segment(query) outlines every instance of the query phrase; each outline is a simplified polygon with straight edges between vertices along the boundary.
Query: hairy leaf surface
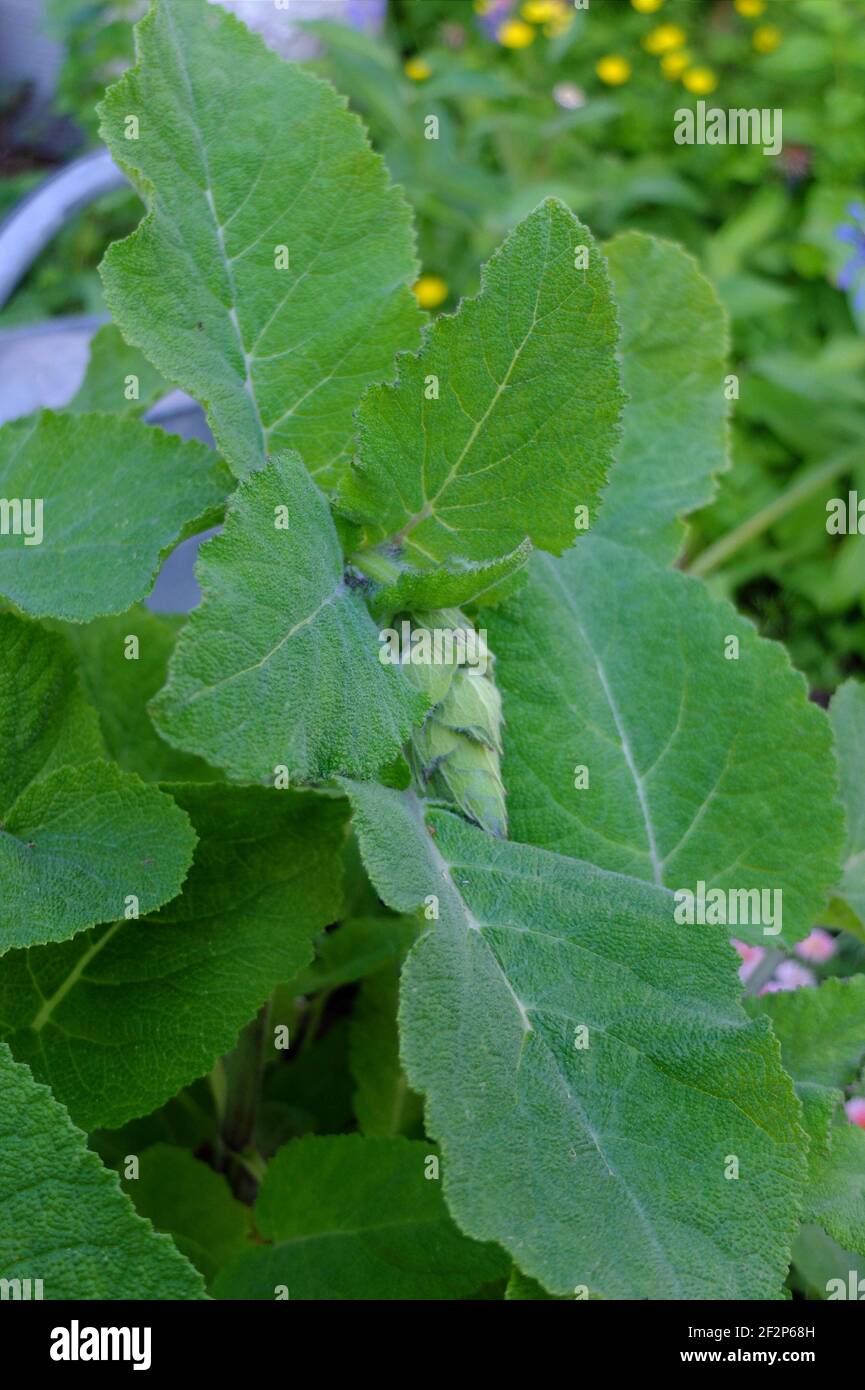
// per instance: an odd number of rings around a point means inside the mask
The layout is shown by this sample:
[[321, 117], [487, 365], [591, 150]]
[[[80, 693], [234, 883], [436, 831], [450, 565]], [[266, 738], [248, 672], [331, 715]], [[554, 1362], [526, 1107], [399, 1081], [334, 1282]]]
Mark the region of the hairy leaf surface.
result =
[[0, 970], [0, 1028], [18, 1059], [27, 1061], [84, 1128], [113, 1127], [153, 1109], [214, 1064], [280, 981], [289, 979], [311, 959], [314, 936], [337, 913], [340, 900], [340, 856], [346, 808], [343, 801], [287, 791], [211, 784], [171, 788], [179, 807], [188, 812], [200, 839], [184, 892], [171, 905], [143, 921], [119, 922], [62, 945], [7, 954]]
[[673, 561], [685, 531], [678, 518], [711, 500], [714, 490], [713, 477], [728, 467], [725, 389], [726, 317], [714, 289], [691, 256], [677, 245], [631, 230], [616, 236], [605, 247], [622, 329], [621, 343], [623, 383], [628, 399], [623, 416], [623, 432], [597, 524], [598, 534], [639, 547], [661, 561]]
[[99, 615], [123, 612], [149, 591], [162, 556], [190, 529], [208, 523], [222, 506], [231, 484], [231, 475], [214, 453], [196, 441], [184, 441], [137, 421], [100, 414], [62, 415], [47, 411], [34, 418], [8, 424], [0, 431], [0, 495], [42, 502], [42, 541], [27, 545], [25, 534], [0, 535], [0, 592], [30, 614], [85, 622]]
[[63, 766], [93, 761], [104, 756], [105, 750], [96, 713], [86, 702], [72, 652], [62, 636], [47, 632], [35, 623], [8, 613], [0, 613], [0, 750], [0, 809], [6, 810], [31, 782]]
[[149, 361], [139, 350], [126, 343], [115, 324], [107, 323], [98, 328], [90, 343], [90, 357], [81, 387], [65, 409], [73, 413], [106, 412], [137, 417], [168, 390], [166, 383]]
[[[784, 940], [804, 937], [838, 878], [842, 823], [831, 753], [831, 734], [823, 711], [808, 702], [806, 686], [780, 646], [759, 639], [752, 625], [694, 580], [662, 568], [630, 549], [590, 535], [560, 560], [533, 557], [529, 582], [517, 597], [486, 615], [506, 720], [503, 768], [512, 837], [673, 888], [781, 889], [782, 899], [766, 899], [772, 917], [780, 904]], [[728, 935], [765, 942], [763, 925], [737, 922]], [[738, 658], [725, 659], [731, 636], [738, 642]], [[588, 786], [576, 787], [578, 768], [588, 769]]]
[[860, 975], [847, 979], [829, 979], [818, 987], [766, 995], [749, 1001], [749, 1012], [768, 1016], [781, 1045], [783, 1064], [792, 1076], [803, 1103], [806, 1126], [810, 1135], [809, 1178], [803, 1200], [804, 1219], [822, 1226], [838, 1243], [865, 1256], [865, 1132], [847, 1121], [840, 1106], [843, 1088], [855, 1079], [865, 1059], [865, 976]]
[[0, 1043], [0, 1277], [7, 1279], [42, 1279], [44, 1299], [195, 1299], [205, 1296], [202, 1278], [165, 1235], [156, 1234], [150, 1224], [137, 1215], [120, 1187], [117, 1175], [104, 1167], [47, 1088], [34, 1080], [26, 1066], [15, 1063], [6, 1046]]
[[391, 583], [382, 586], [372, 597], [373, 613], [387, 615], [402, 611], [434, 610], [473, 605], [490, 607], [518, 589], [525, 578], [527, 562], [532, 548], [530, 542], [526, 541], [510, 553], [494, 561], [451, 568], [444, 565], [426, 571], [404, 568]]
[[[98, 711], [101, 728], [111, 757], [123, 768], [136, 773], [146, 781], [216, 780], [221, 774], [201, 759], [173, 748], [157, 734], [147, 710], [148, 702], [160, 691], [166, 680], [168, 662], [185, 619], [177, 615], [152, 612], [141, 604], [123, 614], [98, 619], [85, 625], [66, 625], [64, 630], [79, 659], [83, 685], [92, 704]], [[137, 640], [137, 656], [127, 659], [129, 637]]]
[[847, 832], [844, 854], [843, 874], [837, 893], [844, 911], [841, 919], [844, 925], [865, 939], [865, 685], [850, 680], [837, 690], [830, 704], [830, 718], [835, 734], [840, 775], [841, 795], [846, 814]]
[[[401, 1017], [403, 1058], [411, 1085], [426, 1094], [427, 1130], [445, 1150], [445, 1195], [459, 1225], [477, 1239], [501, 1241], [523, 1270], [553, 1293], [568, 1294], [579, 1285], [611, 1298], [779, 1298], [796, 1224], [796, 1201], [806, 1170], [798, 1104], [768, 1026], [743, 1014], [731, 949], [718, 932], [675, 924], [672, 893], [635, 879], [487, 835], [446, 812], [431, 812], [426, 827], [412, 795], [358, 785], [350, 789], [368, 870], [385, 901], [402, 912], [417, 909], [435, 894], [439, 913], [410, 953], [403, 971]], [[739, 1181], [724, 1177], [729, 1154], [740, 1158]]]
[[68, 938], [85, 928], [122, 917], [132, 897], [143, 914], [161, 905], [178, 893], [192, 858], [195, 836], [187, 817], [166, 794], [107, 763], [95, 713], [85, 702], [69, 647], [62, 637], [9, 613], [0, 614], [0, 744], [3, 754], [0, 776], [0, 880], [3, 886], [3, 913], [0, 925], [0, 951]]
[[[416, 272], [409, 208], [342, 97], [306, 70], [284, 63], [231, 15], [200, 0], [159, 0], [137, 28], [137, 65], [109, 90], [101, 107], [101, 132], [111, 151], [141, 192], [150, 212], [131, 237], [110, 247], [101, 268], [107, 299], [126, 340], [142, 348], [166, 379], [190, 392], [204, 404], [218, 446], [236, 474], [242, 477], [278, 448], [295, 447], [325, 482], [350, 452], [354, 430], [352, 414], [365, 385], [391, 376], [394, 352], [416, 346], [422, 317], [408, 287]], [[128, 138], [130, 117], [138, 121], [136, 138]]]
[[[528, 536], [538, 547], [559, 553], [575, 536], [575, 505], [593, 512], [610, 464], [623, 399], [616, 356], [617, 326], [609, 281], [602, 257], [586, 228], [560, 202], [549, 198], [519, 224], [483, 269], [481, 294], [432, 324], [420, 355], [400, 358], [398, 383], [371, 389], [360, 404], [360, 456], [347, 478], [342, 498], [349, 512], [365, 522], [371, 542], [394, 537], [417, 568], [453, 560], [487, 562], [513, 551]], [[575, 268], [575, 255], [581, 246], [588, 251], [588, 269]], [[438, 399], [428, 397], [431, 378], [438, 382]]]
[[[368, 777], [393, 758], [428, 705], [397, 668], [380, 664], [378, 634], [359, 592], [344, 581], [341, 549], [327, 503], [297, 458], [282, 456], [241, 484], [229, 506], [224, 533], [202, 546], [197, 571], [205, 598], [185, 624], [170, 664], [168, 685], [150, 707], [158, 729], [171, 743], [202, 756], [236, 778], [272, 778], [275, 766], [286, 766], [293, 779], [316, 780], [341, 772]], [[281, 530], [275, 523], [279, 507], [288, 508], [289, 526]]]

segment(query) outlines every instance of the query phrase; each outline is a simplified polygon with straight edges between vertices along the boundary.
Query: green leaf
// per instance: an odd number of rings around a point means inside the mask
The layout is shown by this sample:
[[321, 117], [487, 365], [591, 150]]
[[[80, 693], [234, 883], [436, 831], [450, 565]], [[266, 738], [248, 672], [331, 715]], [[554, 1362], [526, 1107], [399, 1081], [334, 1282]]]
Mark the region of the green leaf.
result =
[[[422, 317], [407, 286], [416, 274], [410, 212], [401, 192], [389, 184], [384, 162], [370, 150], [362, 125], [332, 88], [297, 66], [285, 64], [232, 16], [199, 0], [159, 0], [137, 28], [137, 65], [109, 90], [100, 108], [102, 134], [112, 153], [136, 184], [150, 211], [134, 234], [109, 248], [101, 269], [107, 300], [126, 339], [142, 349], [165, 377], [204, 403], [216, 442], [236, 474], [242, 477], [277, 449], [298, 448], [308, 467], [326, 482], [352, 450], [353, 412], [364, 386], [390, 376], [395, 351], [416, 347]], [[131, 116], [138, 120], [137, 138], [129, 138]]]
[[674, 560], [685, 530], [678, 518], [710, 501], [714, 494], [713, 476], [729, 467], [724, 389], [728, 340], [726, 317], [712, 285], [701, 273], [695, 260], [678, 245], [632, 231], [619, 234], [605, 246], [622, 328], [623, 385], [629, 398], [623, 414], [624, 429], [597, 525], [597, 532], [621, 543], [636, 545], [665, 563]]
[[86, 704], [73, 655], [63, 638], [10, 613], [0, 613], [0, 808], [6, 809], [32, 781], [61, 767], [102, 758], [105, 752], [96, 713]]
[[[831, 1301], [838, 1298], [862, 1297], [857, 1290], [865, 1268], [864, 1262], [852, 1252], [844, 1250], [816, 1225], [807, 1224], [802, 1227], [793, 1247], [794, 1268], [791, 1272], [791, 1279], [795, 1287], [808, 1296]], [[851, 1273], [854, 1293], [850, 1293]]]
[[213, 1089], [208, 1077], [199, 1079], [181, 1091], [161, 1108], [115, 1129], [98, 1129], [88, 1132], [88, 1144], [108, 1166], [123, 1169], [127, 1155], [137, 1154], [160, 1143], [195, 1151], [213, 1145], [217, 1138], [218, 1120]]
[[796, 1083], [828, 1088], [838, 1093], [855, 1079], [859, 1066], [865, 1061], [865, 975], [848, 978], [829, 978], [818, 987], [772, 993], [748, 999], [748, 1009], [755, 1014], [762, 1013], [769, 1017], [781, 1044], [783, 1064]]
[[855, 1079], [865, 1058], [865, 975], [848, 978], [832, 978], [817, 987], [770, 994], [748, 1000], [749, 1013], [768, 1017], [781, 1044], [783, 1061], [803, 1102], [805, 1122], [810, 1137], [809, 1178], [803, 1200], [803, 1219], [821, 1226], [843, 1246], [865, 1255], [865, 1133], [845, 1119], [840, 1106], [843, 1089]]
[[134, 417], [142, 413], [168, 390], [165, 381], [139, 350], [128, 345], [115, 325], [108, 322], [99, 328], [90, 343], [90, 357], [82, 385], [65, 410], [75, 413], [105, 412]]
[[[769, 923], [732, 925], [727, 935], [765, 942], [781, 916], [784, 940], [795, 941], [807, 933], [839, 875], [838, 855], [842, 830], [828, 724], [781, 647], [760, 639], [750, 623], [682, 572], [664, 570], [636, 551], [590, 535], [559, 561], [533, 556], [529, 582], [518, 596], [487, 616], [506, 722], [504, 768], [511, 836], [675, 889], [766, 889]], [[738, 641], [738, 658], [726, 660], [730, 637]]]
[[[798, 1104], [767, 1024], [747, 1019], [741, 1008], [733, 952], [720, 936], [675, 923], [673, 894], [649, 884], [529, 847], [500, 841], [441, 811], [431, 813], [425, 830], [420, 805], [409, 795], [358, 784], [350, 789], [368, 870], [383, 899], [398, 911], [439, 908], [404, 966], [400, 1019], [404, 1063], [411, 1085], [425, 1093], [427, 1130], [443, 1147], [446, 1198], [461, 1228], [478, 1239], [501, 1241], [524, 1271], [554, 1293], [569, 1294], [580, 1284], [607, 1298], [778, 1298], [796, 1225], [796, 1199], [806, 1173]], [[724, 1175], [731, 1154], [739, 1159], [739, 1180]]]
[[449, 1218], [441, 1193], [441, 1182], [425, 1177], [430, 1148], [425, 1142], [346, 1135], [303, 1138], [285, 1146], [268, 1167], [255, 1208], [256, 1227], [268, 1245], [258, 1247], [226, 1267], [216, 1280], [214, 1296], [225, 1299], [274, 1299], [278, 1285], [286, 1286], [291, 1300], [455, 1299], [508, 1272], [506, 1260], [494, 1247], [474, 1244], [460, 1233]]
[[122, 917], [133, 897], [143, 914], [172, 899], [179, 891], [192, 857], [195, 837], [188, 820], [168, 796], [108, 763], [94, 763], [63, 769], [31, 784], [6, 812], [0, 839], [0, 877], [4, 882], [5, 910], [0, 950], [64, 941], [86, 928]]
[[532, 549], [530, 542], [526, 541], [509, 554], [488, 563], [471, 564], [458, 568], [439, 567], [434, 570], [423, 571], [406, 568], [400, 569], [390, 560], [395, 576], [392, 582], [385, 584], [372, 595], [371, 605], [375, 616], [388, 617], [400, 611], [436, 610], [465, 606], [491, 606], [517, 590], [525, 578], [525, 567]]
[[244, 1249], [251, 1223], [250, 1210], [234, 1198], [225, 1178], [183, 1149], [159, 1143], [139, 1155], [139, 1171], [136, 1180], [125, 1179], [122, 1185], [140, 1215], [148, 1219], [157, 1230], [169, 1234], [180, 1252], [198, 1268], [210, 1285], [219, 1269]]
[[340, 857], [346, 808], [341, 799], [260, 788], [207, 784], [171, 788], [179, 807], [188, 812], [200, 839], [183, 895], [144, 922], [120, 922], [62, 945], [8, 955], [0, 967], [0, 1029], [18, 1059], [27, 1061], [84, 1128], [113, 1127], [155, 1109], [232, 1047], [237, 1035], [280, 981], [291, 978], [311, 957], [314, 937], [338, 910], [340, 899]]
[[[219, 779], [220, 773], [198, 757], [174, 749], [156, 733], [146, 707], [165, 683], [169, 659], [184, 621], [182, 617], [153, 612], [141, 605], [126, 613], [98, 619], [86, 625], [66, 625], [65, 634], [79, 658], [83, 683], [90, 701], [99, 712], [101, 728], [111, 757], [125, 770], [137, 773], [144, 781], [195, 781]], [[128, 658], [129, 636], [137, 640], [137, 655]]]
[[[514, 1266], [509, 1277], [504, 1297], [508, 1301], [555, 1301], [557, 1296], [547, 1293], [537, 1281], [531, 1279]], [[558, 1296], [563, 1302], [565, 1296]]]
[[865, 939], [865, 685], [849, 680], [836, 691], [830, 704], [829, 715], [835, 735], [840, 776], [841, 796], [846, 814], [847, 832], [844, 850], [843, 874], [837, 892], [842, 904], [852, 915], [852, 921], [845, 917], [843, 924]]
[[95, 715], [84, 700], [72, 657], [65, 639], [11, 613], [0, 614], [0, 747], [3, 753], [0, 775], [0, 878], [4, 885], [4, 912], [0, 936], [0, 950], [63, 940], [89, 926], [121, 917], [135, 897], [143, 913], [159, 906], [178, 893], [192, 858], [195, 837], [187, 817], [167, 795], [101, 760], [104, 750]]
[[[350, 1063], [355, 1082], [354, 1109], [360, 1130], [365, 1134], [385, 1137], [402, 1134], [411, 1136], [422, 1131], [422, 1100], [409, 1086], [400, 1060], [397, 1018], [401, 960], [384, 966], [363, 980], [355, 1002], [350, 1025]], [[416, 924], [410, 937], [404, 941], [403, 956], [417, 934]]]
[[[35, 417], [5, 425], [0, 432], [0, 494], [35, 504], [26, 533], [0, 536], [0, 592], [29, 613], [81, 622], [103, 614], [122, 612], [147, 593], [163, 556], [187, 533], [207, 523], [222, 505], [231, 482], [227, 469], [204, 444], [179, 439], [140, 422], [101, 414], [64, 415], [46, 411]], [[41, 505], [41, 529], [36, 525]]]
[[[418, 569], [449, 561], [485, 562], [512, 552], [528, 535], [536, 546], [558, 553], [575, 537], [575, 505], [594, 510], [611, 461], [623, 397], [619, 383], [616, 316], [604, 260], [587, 230], [562, 203], [549, 198], [519, 224], [484, 268], [480, 295], [463, 303], [457, 314], [436, 319], [418, 356], [400, 358], [397, 385], [375, 387], [366, 394], [359, 409], [360, 454], [345, 482], [343, 497], [348, 513], [368, 523], [368, 542], [395, 540]], [[588, 269], [575, 269], [575, 251], [584, 246], [589, 254]], [[438, 399], [428, 398], [431, 377], [438, 381]]]
[[340, 1018], [319, 1038], [307, 1047], [306, 1042], [289, 1054], [281, 1053], [276, 1063], [268, 1068], [265, 1077], [262, 1102], [254, 1135], [256, 1147], [265, 1155], [271, 1155], [289, 1139], [308, 1133], [338, 1133], [353, 1126], [352, 1097], [352, 1081], [349, 1069], [348, 1019]]
[[26, 1066], [16, 1064], [5, 1045], [0, 1044], [0, 1278], [42, 1280], [44, 1299], [195, 1299], [205, 1296], [201, 1277], [165, 1236], [156, 1234], [149, 1223], [139, 1218], [122, 1192], [116, 1174], [105, 1169], [47, 1088], [34, 1081]]
[[[293, 779], [320, 780], [342, 771], [369, 777], [397, 754], [414, 723], [420, 722], [428, 703], [396, 667], [381, 664], [377, 632], [358, 590], [345, 583], [341, 551], [327, 503], [297, 458], [283, 455], [240, 485], [230, 504], [223, 533], [202, 547], [197, 570], [205, 598], [190, 616], [170, 662], [168, 686], [150, 707], [157, 728], [174, 745], [201, 755], [236, 778], [272, 779], [276, 766], [286, 766]], [[287, 508], [289, 524], [285, 530], [277, 526], [279, 508]]]
[[805, 1218], [823, 1227], [831, 1237], [845, 1248], [865, 1257], [865, 1131], [843, 1119], [832, 1127], [830, 1156], [816, 1160], [804, 1201]]
[[340, 925], [338, 929], [323, 936], [318, 945], [315, 961], [291, 982], [290, 988], [294, 995], [310, 994], [322, 990], [329, 991], [360, 980], [389, 964], [401, 960], [414, 938], [416, 929], [412, 919], [389, 916], [354, 918]]

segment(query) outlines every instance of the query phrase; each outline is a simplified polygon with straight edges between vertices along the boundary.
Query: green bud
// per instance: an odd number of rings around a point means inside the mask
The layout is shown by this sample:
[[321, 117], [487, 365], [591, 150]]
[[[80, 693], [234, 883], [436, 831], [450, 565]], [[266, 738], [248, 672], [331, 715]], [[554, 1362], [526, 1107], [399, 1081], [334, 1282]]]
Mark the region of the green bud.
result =
[[[500, 772], [502, 711], [500, 696], [492, 677], [493, 658], [479, 634], [474, 634], [472, 655], [478, 664], [403, 667], [408, 676], [431, 696], [435, 690], [436, 700], [421, 729], [413, 735], [408, 752], [415, 777], [424, 791], [456, 805], [463, 814], [494, 834], [505, 836], [507, 825], [505, 794]], [[442, 610], [412, 615], [412, 626], [430, 631], [472, 629], [460, 610]]]

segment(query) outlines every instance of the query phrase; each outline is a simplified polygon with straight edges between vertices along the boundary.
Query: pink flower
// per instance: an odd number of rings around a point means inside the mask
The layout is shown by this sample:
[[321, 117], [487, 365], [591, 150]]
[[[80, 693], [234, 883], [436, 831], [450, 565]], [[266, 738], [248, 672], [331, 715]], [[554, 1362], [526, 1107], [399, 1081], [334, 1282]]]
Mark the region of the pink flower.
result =
[[849, 1120], [854, 1124], [865, 1129], [865, 1097], [855, 1097], [846, 1102], [845, 1109]]
[[793, 960], [784, 960], [777, 967], [773, 979], [760, 990], [760, 994], [794, 990], [803, 987], [814, 987], [817, 983], [816, 978], [810, 970]]
[[748, 944], [733, 938], [731, 942], [743, 962], [739, 969], [739, 978], [744, 982], [748, 980], [765, 956], [765, 948]]
[[572, 82], [563, 81], [556, 84], [553, 89], [553, 96], [556, 103], [564, 109], [571, 110], [578, 109], [585, 105], [585, 92]]
[[794, 948], [795, 952], [800, 958], [817, 964], [825, 962], [836, 954], [837, 946], [835, 938], [828, 932], [821, 928], [815, 928], [804, 940], [796, 944]]

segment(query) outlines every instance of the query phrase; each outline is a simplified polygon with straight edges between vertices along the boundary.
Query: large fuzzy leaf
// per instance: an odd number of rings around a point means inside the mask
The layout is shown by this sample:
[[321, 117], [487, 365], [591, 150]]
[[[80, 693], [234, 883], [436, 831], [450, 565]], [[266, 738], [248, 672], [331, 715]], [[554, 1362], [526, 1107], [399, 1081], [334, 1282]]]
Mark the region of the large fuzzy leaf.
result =
[[37, 417], [6, 425], [0, 432], [0, 493], [6, 498], [39, 500], [42, 504], [42, 538], [39, 544], [27, 544], [25, 535], [0, 535], [0, 592], [30, 614], [84, 622], [103, 614], [121, 613], [148, 592], [162, 556], [188, 531], [213, 519], [231, 487], [231, 475], [214, 453], [196, 441], [184, 441], [137, 421], [100, 414], [61, 415], [46, 411]]
[[[425, 571], [395, 565], [389, 557], [374, 553], [374, 561], [381, 561], [394, 571], [393, 578], [372, 593], [372, 606], [374, 614], [388, 616], [400, 611], [436, 610], [466, 606], [491, 606], [519, 588], [525, 577], [525, 568], [532, 549], [530, 541], [525, 541], [512, 552], [493, 561], [450, 568], [444, 565]], [[369, 564], [369, 553], [362, 557], [363, 563]]]
[[622, 329], [622, 372], [628, 400], [623, 417], [624, 428], [598, 521], [598, 533], [645, 550], [661, 560], [672, 560], [681, 544], [683, 527], [678, 518], [711, 500], [714, 476], [728, 468], [725, 389], [726, 319], [714, 289], [682, 247], [635, 231], [617, 235], [605, 247]]
[[[383, 899], [400, 911], [439, 908], [404, 966], [400, 1023], [408, 1081], [426, 1094], [427, 1131], [444, 1147], [446, 1196], [459, 1225], [476, 1239], [501, 1241], [524, 1271], [560, 1295], [581, 1287], [610, 1298], [780, 1298], [805, 1165], [798, 1104], [767, 1024], [749, 1021], [741, 1009], [733, 952], [720, 935], [675, 923], [673, 894], [650, 884], [487, 835], [446, 812], [433, 812], [425, 829], [419, 804], [408, 794], [357, 785], [351, 789], [366, 865]], [[739, 1178], [726, 1176], [731, 1155], [739, 1160]]]
[[[486, 615], [506, 722], [504, 768], [511, 836], [672, 888], [780, 889], [783, 897], [766, 899], [773, 918], [780, 904], [784, 939], [794, 941], [807, 933], [840, 872], [841, 809], [837, 802], [829, 725], [780, 646], [759, 639], [752, 625], [694, 580], [656, 565], [637, 551], [591, 535], [560, 560], [534, 557], [529, 582], [517, 597]], [[774, 922], [733, 926], [728, 934], [765, 942], [763, 926]], [[738, 659], [726, 659], [732, 636], [738, 643]]]
[[134, 897], [142, 914], [160, 906], [178, 893], [192, 858], [195, 837], [187, 816], [164, 793], [102, 760], [104, 750], [95, 713], [86, 705], [69, 648], [61, 636], [8, 613], [0, 615], [0, 874], [3, 885], [3, 912], [0, 924], [0, 950], [65, 940], [85, 928], [122, 917]]
[[166, 383], [149, 361], [140, 351], [126, 343], [115, 324], [107, 323], [98, 329], [90, 343], [90, 357], [84, 378], [78, 391], [65, 409], [75, 413], [106, 412], [136, 417], [168, 390]]
[[865, 1131], [841, 1118], [833, 1124], [830, 1134], [830, 1156], [815, 1161], [804, 1201], [805, 1218], [821, 1226], [835, 1241], [865, 1257]]
[[156, 733], [146, 707], [165, 683], [169, 659], [184, 621], [179, 615], [156, 613], [140, 605], [123, 614], [106, 617], [84, 625], [65, 625], [65, 634], [78, 656], [83, 684], [89, 698], [99, 714], [100, 724], [110, 756], [125, 770], [135, 772], [146, 781], [192, 781], [217, 779], [221, 774], [199, 758], [171, 747]]
[[[203, 604], [190, 615], [171, 660], [167, 687], [150, 707], [158, 729], [173, 744], [200, 755], [237, 778], [272, 778], [275, 766], [287, 766], [292, 777], [314, 781], [341, 771], [367, 777], [395, 757], [414, 723], [419, 723], [428, 703], [396, 667], [380, 664], [378, 635], [359, 592], [344, 581], [342, 554], [327, 503], [297, 458], [282, 456], [241, 484], [231, 503], [223, 533], [202, 548], [197, 570], [204, 594]], [[288, 508], [289, 527], [282, 530], [276, 523], [279, 508]]]
[[48, 1089], [34, 1081], [26, 1066], [16, 1064], [5, 1045], [0, 1044], [0, 1279], [42, 1280], [44, 1299], [195, 1299], [205, 1296], [202, 1278], [165, 1235], [157, 1235], [149, 1223], [138, 1216], [122, 1191], [116, 1174], [105, 1169]]
[[101, 267], [108, 301], [127, 341], [143, 349], [166, 378], [204, 402], [218, 447], [241, 477], [279, 448], [296, 447], [310, 468], [326, 477], [350, 453], [354, 408], [365, 385], [391, 375], [394, 352], [417, 345], [421, 316], [408, 287], [416, 271], [409, 209], [366, 140], [362, 125], [332, 88], [297, 66], [285, 64], [233, 17], [203, 0], [159, 0], [137, 29], [137, 64], [108, 93], [100, 109], [102, 137], [143, 195], [150, 212], [133, 235], [110, 248]]
[[158, 1142], [140, 1154], [138, 1173], [135, 1178], [123, 1181], [123, 1187], [139, 1214], [151, 1221], [156, 1229], [170, 1235], [177, 1247], [202, 1273], [210, 1284], [220, 1268], [243, 1250], [249, 1233], [251, 1214], [248, 1208], [233, 1196], [226, 1178], [184, 1149]]
[[805, 1120], [810, 1137], [809, 1178], [803, 1200], [803, 1220], [821, 1225], [840, 1244], [865, 1256], [865, 1132], [846, 1121], [840, 1106], [843, 1088], [856, 1078], [865, 1057], [865, 975], [846, 979], [829, 979], [818, 988], [776, 993], [749, 1000], [749, 1012], [768, 1016], [781, 1044], [784, 1065], [793, 1078], [803, 1103]]
[[860, 937], [865, 938], [865, 685], [850, 680], [837, 690], [830, 705], [830, 718], [835, 734], [840, 775], [841, 795], [846, 814], [847, 832], [844, 854], [843, 874], [837, 891], [841, 909], [839, 920]]
[[0, 810], [6, 810], [31, 782], [63, 766], [89, 762], [105, 755], [96, 712], [85, 701], [73, 655], [63, 637], [46, 632], [41, 626], [9, 613], [0, 613]]
[[398, 1138], [384, 1139], [351, 1135], [308, 1137], [286, 1145], [269, 1165], [255, 1208], [256, 1227], [265, 1243], [228, 1265], [215, 1282], [215, 1297], [231, 1299], [274, 1299], [277, 1286], [286, 1286], [291, 1300], [453, 1299], [471, 1293], [482, 1284], [507, 1274], [507, 1261], [495, 1247], [474, 1244], [458, 1231], [448, 1215], [438, 1178], [425, 1176], [430, 1146]]
[[[520, 223], [484, 268], [480, 295], [463, 303], [457, 314], [436, 320], [419, 355], [400, 359], [397, 385], [374, 388], [365, 395], [359, 413], [361, 439], [359, 459], [346, 480], [343, 499], [350, 513], [366, 522], [369, 541], [396, 538], [411, 563], [421, 568], [444, 560], [489, 561], [513, 551], [528, 536], [537, 546], [558, 553], [575, 537], [575, 507], [582, 505], [593, 512], [611, 460], [622, 401], [616, 353], [618, 325], [603, 257], [585, 227], [559, 202], [550, 198]], [[578, 247], [588, 251], [588, 268], [574, 266]], [[430, 397], [430, 377], [438, 382], [438, 398]]]
[[200, 838], [195, 860], [181, 897], [145, 921], [121, 922], [61, 945], [7, 954], [0, 969], [0, 1030], [19, 1059], [28, 1062], [39, 1079], [47, 1082], [83, 1128], [114, 1127], [155, 1108], [214, 1065], [280, 981], [290, 979], [311, 959], [314, 937], [337, 913], [340, 901], [340, 859], [346, 803], [291, 791], [210, 784], [171, 788], [177, 801], [189, 814]]

